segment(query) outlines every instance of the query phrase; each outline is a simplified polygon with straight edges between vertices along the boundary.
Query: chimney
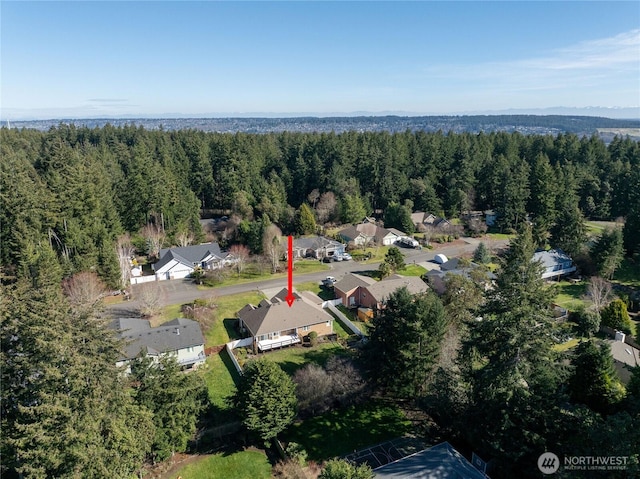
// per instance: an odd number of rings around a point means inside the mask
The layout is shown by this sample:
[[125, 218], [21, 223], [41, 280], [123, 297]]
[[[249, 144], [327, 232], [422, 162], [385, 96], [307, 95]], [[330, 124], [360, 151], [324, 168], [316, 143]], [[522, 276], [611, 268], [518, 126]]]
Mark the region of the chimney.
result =
[[626, 336], [625, 333], [616, 330], [615, 333], [615, 341], [620, 341], [624, 343], [625, 341]]
[[180, 335], [180, 331], [178, 327], [177, 329], [176, 327], [175, 332], [177, 335]]

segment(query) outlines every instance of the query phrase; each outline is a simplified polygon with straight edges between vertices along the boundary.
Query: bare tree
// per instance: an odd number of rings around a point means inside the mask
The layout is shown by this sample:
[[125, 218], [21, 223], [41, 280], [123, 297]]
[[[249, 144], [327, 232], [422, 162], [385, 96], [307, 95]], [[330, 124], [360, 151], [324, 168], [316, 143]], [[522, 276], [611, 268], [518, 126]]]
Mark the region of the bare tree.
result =
[[140, 232], [143, 238], [145, 239], [147, 248], [147, 252], [149, 256], [157, 258], [159, 257], [159, 253], [165, 238], [164, 230], [154, 224], [149, 223], [142, 228]]
[[121, 289], [126, 289], [129, 284], [131, 276], [131, 259], [134, 254], [134, 250], [129, 233], [118, 237], [116, 244], [116, 253], [118, 260], [120, 271], [120, 285]]
[[284, 253], [284, 243], [281, 230], [275, 224], [270, 224], [265, 230], [263, 236], [263, 249], [265, 256], [269, 259], [271, 267], [271, 272], [274, 273], [279, 269], [280, 260]]
[[142, 316], [151, 317], [158, 315], [162, 310], [162, 292], [158, 282], [150, 282], [137, 286], [135, 298], [138, 302], [139, 306], [139, 312]]
[[314, 415], [327, 411], [331, 403], [332, 389], [331, 378], [323, 368], [317, 365], [312, 363], [297, 371], [294, 376], [293, 379], [296, 384], [296, 393], [298, 400], [298, 406], [302, 412]]
[[307, 197], [308, 202], [312, 205], [312, 208], [315, 208], [316, 203], [320, 197], [319, 190], [316, 188], [311, 191]]
[[250, 252], [247, 246], [243, 245], [236, 244], [231, 246], [229, 250], [229, 254], [234, 257], [235, 263], [235, 267], [238, 274], [241, 274], [250, 256]]
[[587, 298], [591, 300], [592, 304], [591, 308], [599, 314], [614, 298], [611, 283], [603, 278], [594, 276], [590, 278], [589, 284], [587, 285], [586, 294]]
[[329, 191], [322, 194], [317, 204], [316, 208], [318, 223], [320, 224], [324, 224], [335, 216], [337, 209], [337, 201], [334, 193]]
[[95, 272], [81, 272], [65, 279], [62, 283], [63, 291], [68, 298], [70, 303], [73, 308], [78, 310], [91, 309], [97, 306], [106, 292], [106, 287]]
[[[176, 241], [178, 246], [180, 247], [184, 247], [188, 246], [192, 244], [194, 240], [194, 236], [192, 232], [187, 230], [182, 231], [176, 235]], [[159, 247], [158, 250], [159, 252]]]

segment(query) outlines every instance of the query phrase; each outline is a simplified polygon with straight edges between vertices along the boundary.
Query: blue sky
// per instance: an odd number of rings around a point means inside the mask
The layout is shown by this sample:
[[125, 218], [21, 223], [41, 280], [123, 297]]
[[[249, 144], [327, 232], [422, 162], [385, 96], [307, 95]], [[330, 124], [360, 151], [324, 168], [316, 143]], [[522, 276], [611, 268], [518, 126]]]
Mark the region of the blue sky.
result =
[[424, 114], [445, 114], [556, 107], [638, 107], [640, 103], [640, 2], [518, 1], [306, 2], [195, 2], [191, 1], [33, 2], [2, 0], [1, 5], [1, 118], [72, 118], [114, 116], [229, 116], [251, 114], [350, 114], [354, 112]]

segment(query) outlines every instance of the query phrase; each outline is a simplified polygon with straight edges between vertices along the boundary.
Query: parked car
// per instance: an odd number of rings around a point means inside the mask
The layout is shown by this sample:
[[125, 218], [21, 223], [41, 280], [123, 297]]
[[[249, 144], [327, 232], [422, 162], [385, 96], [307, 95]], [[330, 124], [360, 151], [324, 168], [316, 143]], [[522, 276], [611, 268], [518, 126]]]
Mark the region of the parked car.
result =
[[331, 276], [327, 276], [322, 282], [322, 284], [326, 287], [333, 287], [334, 285], [337, 281], [335, 277]]
[[352, 256], [348, 253], [343, 253], [342, 256], [343, 261], [347, 261], [352, 260]]
[[331, 257], [329, 256], [325, 256], [325, 258], [324, 256], [322, 260], [323, 262], [324, 263], [330, 263], [331, 261]]
[[343, 256], [339, 254], [334, 254], [333, 257], [333, 261], [337, 262], [342, 261], [343, 261]]

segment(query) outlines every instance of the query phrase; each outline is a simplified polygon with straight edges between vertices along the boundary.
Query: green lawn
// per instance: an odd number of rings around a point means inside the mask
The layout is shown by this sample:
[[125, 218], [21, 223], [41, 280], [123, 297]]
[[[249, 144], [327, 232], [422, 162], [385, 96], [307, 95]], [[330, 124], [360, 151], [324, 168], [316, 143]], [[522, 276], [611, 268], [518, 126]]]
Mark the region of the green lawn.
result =
[[625, 257], [620, 267], [616, 271], [614, 275], [613, 282], [627, 286], [640, 289], [640, 265]]
[[304, 291], [308, 291], [312, 292], [317, 295], [324, 300], [331, 300], [335, 299], [335, 294], [333, 289], [326, 288], [320, 285], [319, 282], [309, 281], [311, 282], [307, 282], [295, 284], [295, 289], [300, 292]]
[[415, 264], [407, 265], [408, 266], [404, 269], [399, 271], [396, 273], [405, 276], [416, 276], [420, 277], [428, 271], [423, 267], [419, 265]]
[[284, 348], [276, 351], [271, 351], [261, 354], [260, 357], [278, 363], [285, 372], [292, 375], [299, 369], [308, 363], [315, 363], [323, 366], [331, 356], [338, 355], [349, 355], [349, 351], [342, 346], [334, 342], [320, 342], [316, 347], [307, 347], [297, 346]]
[[574, 347], [580, 342], [581, 338], [574, 338], [562, 344], [560, 344], [554, 345], [553, 348], [555, 351], [560, 352], [566, 351]]
[[371, 401], [369, 403], [331, 412], [291, 426], [282, 436], [285, 440], [297, 442], [303, 446], [312, 460], [323, 460], [346, 454], [367, 446], [374, 445], [404, 435], [411, 428], [411, 423], [397, 407], [379, 402]]
[[561, 281], [553, 285], [557, 288], [557, 294], [554, 300], [555, 303], [562, 307], [571, 311], [576, 311], [582, 305], [587, 305], [589, 302], [583, 299], [586, 292], [586, 283], [573, 283], [566, 281]]
[[[212, 286], [200, 285], [197, 289], [207, 290], [218, 287], [228, 286], [278, 278], [283, 278], [287, 276], [287, 272], [272, 274], [268, 271], [261, 271], [253, 265], [248, 265], [241, 274], [230, 271], [227, 272], [228, 276], [227, 275], [223, 281], [217, 282]], [[299, 275], [322, 271], [327, 271], [331, 268], [327, 265], [317, 260], [297, 260], [294, 264], [294, 275]], [[286, 268], [286, 262], [282, 262], [282, 266]]]
[[513, 234], [495, 233], [487, 233], [487, 237], [494, 240], [509, 240], [516, 237], [517, 236]]
[[239, 375], [233, 366], [225, 349], [218, 354], [214, 354], [208, 357], [205, 366], [198, 371], [203, 377], [208, 389], [208, 394], [212, 409], [213, 419], [217, 422], [223, 423], [235, 420], [235, 415], [225, 400], [236, 392], [236, 383], [239, 379]]
[[219, 297], [214, 301], [217, 306], [216, 315], [216, 319], [210, 329], [206, 334], [206, 345], [209, 346], [224, 344], [233, 339], [238, 339], [238, 335], [233, 326], [236, 320], [236, 313], [248, 303], [257, 304], [265, 297], [260, 293], [253, 291], [254, 292], [241, 293]]
[[191, 463], [176, 471], [169, 479], [176, 479], [180, 477], [183, 479], [269, 479], [271, 476], [271, 471], [272, 467], [266, 455], [259, 451], [248, 450], [230, 454], [220, 453], [209, 456], [205, 456], [201, 459]]
[[342, 312], [363, 334], [367, 335], [369, 327], [368, 324], [358, 319], [357, 315], [343, 305], [341, 304], [336, 306], [338, 310]]
[[382, 262], [384, 258], [390, 247], [388, 246], [380, 246], [378, 247], [369, 247], [364, 249], [358, 248], [350, 252], [354, 259], [361, 255], [366, 255], [371, 252], [371, 258], [359, 262], [363, 264], [368, 264]]

